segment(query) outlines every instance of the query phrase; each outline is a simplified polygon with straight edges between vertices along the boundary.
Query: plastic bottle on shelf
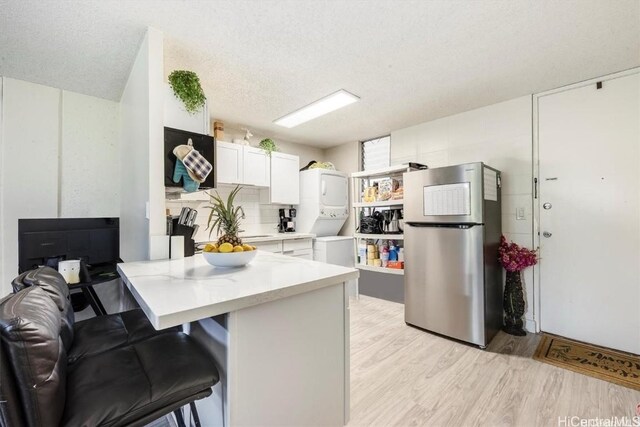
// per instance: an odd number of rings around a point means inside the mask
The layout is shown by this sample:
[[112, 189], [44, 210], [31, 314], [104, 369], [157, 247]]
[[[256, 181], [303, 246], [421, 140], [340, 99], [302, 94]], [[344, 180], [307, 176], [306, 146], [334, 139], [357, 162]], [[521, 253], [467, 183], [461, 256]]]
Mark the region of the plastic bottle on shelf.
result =
[[359, 263], [365, 265], [367, 264], [367, 244], [366, 240], [359, 240], [358, 243], [358, 249]]
[[398, 259], [398, 246], [393, 242], [390, 243], [389, 252], [389, 261], [397, 261]]
[[381, 266], [386, 268], [388, 264], [389, 258], [389, 245], [385, 244], [382, 249], [380, 256], [381, 262]]

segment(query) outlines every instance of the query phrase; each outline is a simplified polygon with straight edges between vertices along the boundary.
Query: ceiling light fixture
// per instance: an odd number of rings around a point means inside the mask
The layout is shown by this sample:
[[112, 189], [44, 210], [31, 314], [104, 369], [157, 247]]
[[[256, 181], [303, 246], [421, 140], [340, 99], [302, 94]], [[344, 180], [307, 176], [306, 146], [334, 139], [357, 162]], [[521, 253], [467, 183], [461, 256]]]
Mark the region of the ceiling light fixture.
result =
[[331, 112], [358, 101], [360, 98], [342, 89], [301, 108], [274, 121], [275, 124], [288, 128], [291, 128]]

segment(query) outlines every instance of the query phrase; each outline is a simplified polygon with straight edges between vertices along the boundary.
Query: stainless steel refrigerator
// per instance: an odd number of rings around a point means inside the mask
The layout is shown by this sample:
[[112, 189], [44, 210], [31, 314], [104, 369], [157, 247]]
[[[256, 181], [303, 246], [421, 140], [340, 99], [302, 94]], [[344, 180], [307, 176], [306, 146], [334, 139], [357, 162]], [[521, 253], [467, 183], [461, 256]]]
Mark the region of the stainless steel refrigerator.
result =
[[502, 327], [502, 272], [498, 260], [498, 249], [501, 233], [501, 183], [500, 172], [481, 163], [471, 163], [453, 166], [404, 173], [405, 267], [404, 283], [405, 289], [405, 319], [406, 323], [423, 329], [477, 345], [484, 348]]

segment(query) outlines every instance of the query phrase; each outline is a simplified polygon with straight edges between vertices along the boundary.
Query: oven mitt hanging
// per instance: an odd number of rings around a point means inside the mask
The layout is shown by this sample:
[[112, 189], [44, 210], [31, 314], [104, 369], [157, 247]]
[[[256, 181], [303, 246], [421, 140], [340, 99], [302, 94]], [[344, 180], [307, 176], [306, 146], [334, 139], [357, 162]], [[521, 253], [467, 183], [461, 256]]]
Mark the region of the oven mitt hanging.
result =
[[177, 158], [182, 161], [192, 179], [197, 182], [202, 183], [212, 171], [213, 167], [198, 151], [193, 148], [191, 139], [190, 138], [187, 145], [178, 145], [173, 151]]
[[[193, 150], [192, 144], [192, 140], [190, 138], [187, 145], [184, 144], [176, 146], [173, 151], [174, 155], [177, 157], [178, 161], [182, 162], [182, 159], [189, 153]], [[199, 182], [198, 178], [193, 172], [186, 168], [189, 176], [193, 181]]]
[[178, 184], [182, 178], [183, 185], [183, 189], [187, 192], [194, 192], [198, 190], [200, 184], [192, 179], [189, 174], [188, 171], [181, 160], [177, 160], [176, 163], [173, 176], [173, 182]]

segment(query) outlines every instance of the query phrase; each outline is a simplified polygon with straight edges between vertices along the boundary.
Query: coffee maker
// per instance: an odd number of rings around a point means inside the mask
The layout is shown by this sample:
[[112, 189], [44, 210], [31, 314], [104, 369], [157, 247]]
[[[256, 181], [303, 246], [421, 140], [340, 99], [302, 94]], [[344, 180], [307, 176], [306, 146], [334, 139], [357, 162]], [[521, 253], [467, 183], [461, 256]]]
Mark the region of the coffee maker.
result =
[[292, 208], [287, 209], [281, 208], [283, 209], [279, 209], [279, 217], [278, 230], [280, 233], [291, 232], [295, 232], [295, 225], [296, 209]]

